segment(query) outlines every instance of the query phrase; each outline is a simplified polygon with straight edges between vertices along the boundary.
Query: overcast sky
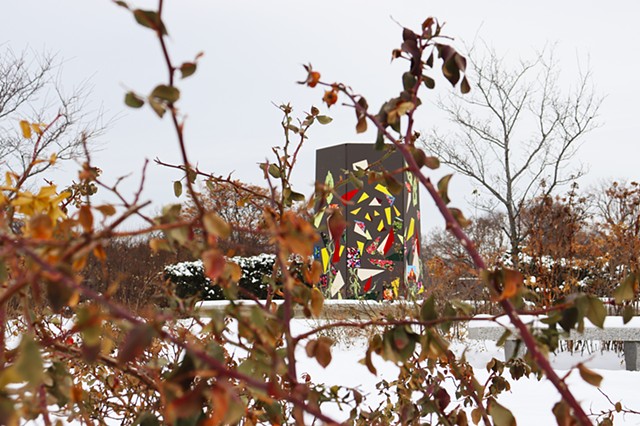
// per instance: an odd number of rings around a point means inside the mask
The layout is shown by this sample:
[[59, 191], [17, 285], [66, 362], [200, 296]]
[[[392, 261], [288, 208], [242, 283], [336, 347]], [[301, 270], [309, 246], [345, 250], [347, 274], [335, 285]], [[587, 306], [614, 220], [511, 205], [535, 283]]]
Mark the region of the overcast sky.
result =
[[[306, 76], [301, 64], [310, 62], [326, 79], [345, 82], [364, 95], [375, 111], [384, 100], [397, 95], [404, 64], [390, 64], [390, 51], [400, 44], [401, 32], [397, 22], [416, 29], [428, 15], [446, 22], [446, 33], [461, 42], [470, 43], [479, 35], [499, 52], [525, 57], [548, 44], [558, 43], [557, 53], [567, 82], [576, 72], [578, 59], [591, 67], [596, 88], [606, 99], [601, 111], [602, 127], [588, 135], [578, 157], [591, 170], [582, 183], [583, 189], [602, 179], [615, 178], [637, 179], [640, 86], [636, 81], [639, 65], [638, 51], [640, 4], [635, 2], [565, 1], [508, 2], [504, 1], [402, 1], [358, 0], [290, 1], [246, 0], [242, 1], [166, 0], [165, 20], [170, 34], [169, 47], [175, 62], [190, 60], [201, 50], [205, 54], [194, 77], [179, 83], [183, 96], [178, 106], [187, 115], [186, 134], [190, 158], [202, 169], [261, 185], [261, 174], [256, 165], [270, 155], [270, 147], [281, 144], [280, 113], [271, 103], [290, 102], [299, 113], [315, 104], [335, 120], [328, 126], [313, 128], [295, 178], [298, 191], [309, 194], [313, 189], [315, 149], [349, 141], [373, 141], [375, 134], [355, 135], [353, 111], [334, 106], [328, 113], [321, 103], [322, 92], [294, 84]], [[130, 13], [107, 0], [5, 0], [0, 10], [1, 42], [18, 51], [27, 47], [37, 52], [51, 51], [64, 61], [60, 78], [68, 90], [89, 77], [93, 90], [89, 99], [94, 108], [104, 106], [106, 118], [116, 117], [101, 140], [103, 149], [94, 155], [94, 163], [105, 170], [106, 181], [133, 172], [131, 186], [137, 185], [137, 177], [145, 158], [179, 163], [177, 143], [167, 118], [161, 121], [149, 109], [131, 110], [123, 105], [124, 94], [129, 88], [145, 94], [166, 78], [159, 47], [151, 32], [135, 24]], [[171, 182], [179, 177], [178, 173], [152, 165], [147, 176], [146, 197], [154, 201], [155, 208], [174, 201]], [[425, 131], [434, 126], [446, 126], [432, 105], [424, 107], [418, 128]], [[463, 207], [473, 188], [460, 177], [453, 180], [455, 204]], [[75, 166], [69, 165], [58, 178], [61, 187], [75, 176]], [[442, 225], [442, 220], [428, 214], [423, 221], [423, 229]], [[130, 1], [131, 6], [153, 8], [156, 1]], [[423, 208], [429, 213], [428, 202], [423, 195]]]

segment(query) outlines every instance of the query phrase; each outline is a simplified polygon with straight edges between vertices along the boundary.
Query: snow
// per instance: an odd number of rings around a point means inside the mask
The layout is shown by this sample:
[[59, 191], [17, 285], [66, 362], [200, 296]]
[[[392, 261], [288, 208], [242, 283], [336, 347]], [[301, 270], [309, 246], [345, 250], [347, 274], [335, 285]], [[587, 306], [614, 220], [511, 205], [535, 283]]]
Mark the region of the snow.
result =
[[[593, 413], [594, 424], [598, 413], [615, 409], [612, 404], [620, 401], [624, 407], [632, 410], [640, 408], [640, 393], [636, 390], [640, 379], [640, 372], [625, 371], [623, 355], [613, 351], [600, 349], [600, 342], [585, 342], [572, 352], [566, 350], [550, 356], [550, 361], [561, 378], [569, 373], [567, 380], [569, 387], [588, 413]], [[397, 377], [398, 367], [393, 363], [386, 361], [374, 354], [373, 362], [378, 372], [377, 376], [372, 375], [365, 366], [359, 362], [365, 355], [367, 339], [366, 332], [336, 331], [338, 337], [332, 350], [333, 360], [327, 368], [323, 368], [313, 359], [307, 357], [303, 344], [297, 348], [298, 363], [298, 373], [301, 379], [303, 375], [308, 374], [312, 382], [330, 387], [336, 385], [357, 388], [364, 396], [363, 408], [376, 408], [383, 400], [375, 385], [383, 379], [391, 381]], [[552, 425], [556, 422], [551, 410], [553, 406], [560, 398], [558, 393], [546, 379], [539, 381], [533, 376], [516, 381], [510, 378], [509, 373], [505, 371], [505, 376], [511, 384], [511, 390], [501, 394], [497, 400], [513, 412], [520, 426]], [[493, 357], [504, 361], [504, 350], [492, 341], [454, 339], [450, 348], [458, 357], [464, 352], [466, 358], [473, 367], [478, 380], [483, 384], [489, 376], [485, 366]], [[580, 362], [604, 377], [599, 390], [583, 381], [577, 371], [568, 372]], [[292, 321], [293, 335], [304, 333], [323, 323], [323, 321], [297, 319]], [[342, 410], [337, 406], [323, 405], [323, 412], [339, 421], [348, 417], [349, 407], [343, 405]], [[640, 425], [640, 415], [620, 414], [615, 415], [614, 425]], [[450, 395], [454, 398], [454, 382], [447, 380], [446, 385]], [[621, 326], [619, 318], [606, 319], [613, 326]], [[181, 325], [188, 327], [189, 320], [182, 320]], [[235, 354], [238, 358], [243, 355], [239, 350]], [[225, 302], [205, 302], [209, 304], [217, 304]], [[229, 333], [235, 333], [232, 325]], [[192, 331], [197, 332], [198, 325]], [[451, 407], [456, 403], [453, 399]]]
[[[623, 356], [612, 351], [600, 351], [598, 341], [584, 344], [581, 351], [564, 351], [550, 356], [551, 363], [561, 377], [565, 376], [573, 366], [580, 362], [604, 377], [599, 390], [583, 381], [577, 371], [572, 371], [567, 380], [569, 387], [587, 412], [597, 414], [614, 408], [608, 400], [607, 396], [615, 403], [620, 401], [625, 408], [634, 409], [640, 408], [640, 392], [636, 391], [640, 378], [640, 372], [625, 371]], [[300, 363], [299, 372], [309, 374], [312, 380], [329, 386], [338, 385], [356, 387], [366, 396], [364, 403], [374, 407], [381, 402], [374, 385], [382, 379], [393, 380], [397, 375], [398, 367], [375, 355], [373, 361], [379, 376], [374, 376], [358, 361], [364, 357], [366, 340], [362, 338], [354, 338], [334, 345], [332, 362], [325, 370], [313, 360], [308, 359], [301, 347], [299, 354]], [[551, 383], [543, 378], [540, 382], [533, 376], [515, 381], [505, 371], [505, 375], [511, 383], [511, 390], [501, 394], [498, 401], [513, 412], [519, 424], [535, 426], [557, 424], [552, 412], [552, 406], [560, 400], [560, 396]], [[504, 360], [503, 347], [497, 347], [493, 341], [469, 341], [453, 340], [451, 349], [459, 356], [464, 351], [467, 359], [473, 367], [480, 384], [485, 382], [489, 375], [485, 365], [493, 358]], [[614, 425], [640, 425], [640, 415], [624, 415], [620, 413], [615, 416]], [[294, 332], [301, 333], [313, 327], [312, 322], [297, 319], [294, 323]], [[338, 419], [344, 419], [348, 413], [341, 413], [337, 407], [327, 407], [324, 412]]]

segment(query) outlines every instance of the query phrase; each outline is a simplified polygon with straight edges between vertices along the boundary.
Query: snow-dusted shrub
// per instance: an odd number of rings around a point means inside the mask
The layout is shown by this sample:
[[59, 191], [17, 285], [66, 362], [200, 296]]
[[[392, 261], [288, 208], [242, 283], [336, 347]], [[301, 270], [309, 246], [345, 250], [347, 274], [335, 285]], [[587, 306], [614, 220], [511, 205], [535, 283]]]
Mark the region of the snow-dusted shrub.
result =
[[[182, 262], [166, 266], [164, 270], [165, 279], [170, 280], [175, 286], [176, 295], [183, 298], [188, 297], [196, 297], [203, 300], [221, 300], [225, 299], [222, 289], [218, 286], [211, 283], [210, 279], [205, 276], [202, 260], [188, 262]], [[245, 257], [235, 257], [228, 259], [239, 265], [242, 271], [242, 276], [239, 282], [239, 286], [259, 298], [264, 299], [267, 295], [268, 286], [265, 282], [265, 277], [271, 277], [276, 256], [269, 254], [262, 254], [257, 256]], [[241, 291], [238, 296], [242, 298], [247, 298]]]

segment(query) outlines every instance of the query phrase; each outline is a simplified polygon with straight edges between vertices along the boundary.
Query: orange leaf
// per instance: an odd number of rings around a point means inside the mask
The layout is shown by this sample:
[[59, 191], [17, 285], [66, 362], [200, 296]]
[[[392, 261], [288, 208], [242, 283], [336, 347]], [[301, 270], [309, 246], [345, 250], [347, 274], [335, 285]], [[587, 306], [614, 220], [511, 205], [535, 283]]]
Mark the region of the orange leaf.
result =
[[216, 249], [211, 249], [206, 251], [202, 254], [202, 258], [204, 266], [205, 271], [205, 275], [213, 281], [217, 280], [222, 274], [225, 268], [226, 261], [221, 251]]

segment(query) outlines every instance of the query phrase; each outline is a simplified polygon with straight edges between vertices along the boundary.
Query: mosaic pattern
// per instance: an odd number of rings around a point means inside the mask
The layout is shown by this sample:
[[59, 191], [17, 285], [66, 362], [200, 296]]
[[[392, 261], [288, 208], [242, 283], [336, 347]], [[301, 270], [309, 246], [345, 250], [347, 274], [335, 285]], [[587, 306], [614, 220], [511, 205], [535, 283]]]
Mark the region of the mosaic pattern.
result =
[[[368, 144], [345, 144], [318, 150], [317, 155], [317, 180], [335, 188], [340, 197], [328, 196], [324, 205], [341, 209], [348, 225], [340, 241], [332, 241], [327, 230], [327, 216], [322, 208], [314, 217], [314, 223], [320, 232], [322, 243], [314, 252], [314, 256], [322, 263], [324, 273], [322, 285], [329, 297], [383, 298], [408, 296], [422, 291], [422, 268], [420, 260], [420, 232], [419, 193], [417, 179], [409, 174], [395, 176], [401, 182], [403, 190], [393, 195], [383, 182], [368, 183], [365, 178], [362, 188], [354, 187], [348, 179], [347, 171], [374, 170], [373, 164], [379, 162], [381, 153]], [[400, 154], [394, 153], [383, 161], [383, 166], [389, 170], [396, 170], [405, 166]]]

